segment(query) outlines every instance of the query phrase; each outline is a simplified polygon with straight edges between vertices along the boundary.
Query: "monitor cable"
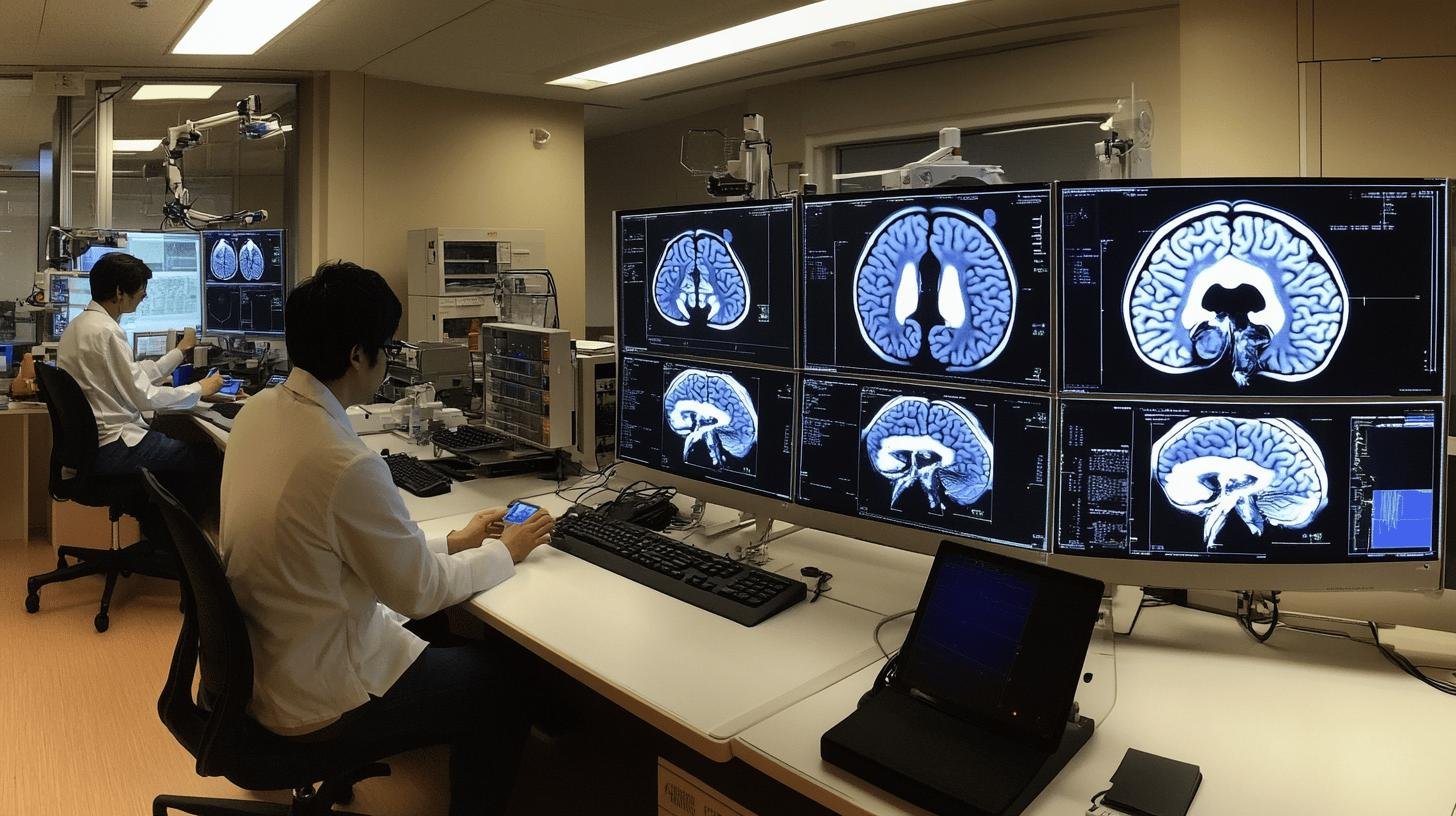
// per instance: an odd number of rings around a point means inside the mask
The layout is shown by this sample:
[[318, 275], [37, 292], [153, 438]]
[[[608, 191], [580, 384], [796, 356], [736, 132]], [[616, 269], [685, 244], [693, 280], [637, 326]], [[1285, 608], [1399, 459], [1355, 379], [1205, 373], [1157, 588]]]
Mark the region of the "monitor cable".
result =
[[[1269, 613], [1262, 615], [1258, 615], [1257, 608], [1262, 601], [1254, 592], [1244, 591], [1237, 593], [1235, 617], [1242, 629], [1259, 643], [1266, 643], [1273, 635], [1279, 624], [1279, 591], [1270, 592], [1267, 602]], [[1257, 630], [1254, 626], [1267, 626], [1263, 631]]]
[[1383, 643], [1380, 638], [1378, 626], [1372, 621], [1367, 621], [1373, 640], [1373, 644], [1387, 660], [1405, 673], [1427, 685], [1445, 694], [1456, 696], [1456, 683], [1436, 679], [1428, 675], [1406, 657]]
[[918, 610], [910, 609], [904, 611], [889, 615], [881, 619], [877, 624], [873, 632], [874, 642], [886, 659], [891, 659], [893, 655], [898, 654], [899, 649], [896, 649], [893, 653], [885, 649], [881, 639], [881, 632], [884, 626], [892, 621], [912, 615]]

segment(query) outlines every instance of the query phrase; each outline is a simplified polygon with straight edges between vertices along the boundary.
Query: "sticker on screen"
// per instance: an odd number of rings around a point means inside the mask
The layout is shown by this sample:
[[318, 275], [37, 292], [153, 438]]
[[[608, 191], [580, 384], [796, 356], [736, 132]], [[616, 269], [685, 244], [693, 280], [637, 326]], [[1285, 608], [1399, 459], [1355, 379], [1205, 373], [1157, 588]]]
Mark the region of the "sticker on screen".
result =
[[513, 525], [523, 523], [529, 519], [540, 509], [538, 506], [522, 501], [518, 501], [513, 503], [508, 507], [507, 512], [503, 519], [504, 523]]

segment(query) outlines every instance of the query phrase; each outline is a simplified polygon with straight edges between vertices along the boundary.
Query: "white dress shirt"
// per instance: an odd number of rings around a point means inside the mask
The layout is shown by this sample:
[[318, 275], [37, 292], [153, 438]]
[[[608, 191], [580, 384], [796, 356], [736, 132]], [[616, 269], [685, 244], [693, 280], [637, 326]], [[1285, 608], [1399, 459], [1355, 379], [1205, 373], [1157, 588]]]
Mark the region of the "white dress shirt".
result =
[[195, 406], [201, 397], [201, 384], [178, 387], [153, 385], [155, 381], [169, 375], [183, 360], [183, 353], [175, 348], [157, 361], [134, 361], [124, 330], [99, 304], [93, 301], [69, 323], [60, 340], [57, 362], [59, 367], [77, 380], [95, 416], [101, 447], [120, 439], [127, 447], [135, 446], [149, 431], [142, 412], [171, 408], [184, 410]]
[[308, 733], [332, 722], [342, 714], [386, 692], [424, 650], [425, 642], [403, 628], [401, 616], [418, 619], [465, 600], [513, 575], [514, 566], [508, 550], [497, 540], [488, 540], [480, 547], [449, 555], [444, 537], [428, 540], [410, 517], [384, 461], [358, 438], [338, 400], [316, 377], [296, 368], [285, 383], [251, 398], [233, 425], [225, 457], [221, 493], [220, 549], [229, 582], [245, 617], [253, 654], [254, 686], [250, 712], [263, 726], [282, 734]]

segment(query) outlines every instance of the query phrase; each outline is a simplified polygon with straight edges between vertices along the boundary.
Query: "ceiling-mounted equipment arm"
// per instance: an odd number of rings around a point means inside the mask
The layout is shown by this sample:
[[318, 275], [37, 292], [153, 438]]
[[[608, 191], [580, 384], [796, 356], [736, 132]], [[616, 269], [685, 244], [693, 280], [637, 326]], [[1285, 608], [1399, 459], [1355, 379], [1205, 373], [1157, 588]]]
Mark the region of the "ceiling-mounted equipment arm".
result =
[[163, 165], [167, 193], [163, 209], [166, 225], [184, 227], [196, 230], [233, 224], [250, 225], [267, 220], [267, 210], [242, 210], [224, 215], [216, 215], [194, 210], [191, 195], [183, 183], [181, 159], [185, 152], [201, 143], [203, 131], [236, 123], [240, 137], [247, 140], [264, 140], [293, 130], [292, 125], [283, 125], [277, 113], [261, 114], [261, 98], [255, 94], [238, 101], [235, 110], [169, 128], [163, 145], [166, 155]]

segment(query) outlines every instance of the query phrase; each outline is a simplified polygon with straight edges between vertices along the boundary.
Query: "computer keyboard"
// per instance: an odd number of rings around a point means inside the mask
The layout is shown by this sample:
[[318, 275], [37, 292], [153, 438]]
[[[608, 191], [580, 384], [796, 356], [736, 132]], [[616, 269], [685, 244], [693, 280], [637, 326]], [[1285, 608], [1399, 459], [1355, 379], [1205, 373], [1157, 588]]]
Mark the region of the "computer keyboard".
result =
[[432, 434], [431, 441], [437, 447], [457, 454], [483, 451], [510, 447], [513, 443], [509, 438], [500, 434], [488, 431], [480, 427], [467, 425], [439, 430]]
[[212, 404], [210, 410], [215, 412], [228, 419], [234, 419], [244, 406], [245, 402], [224, 402]]
[[628, 522], [609, 519], [604, 515], [590, 513], [564, 516], [556, 521], [552, 546], [683, 601], [746, 626], [755, 625], [806, 598], [804, 583], [695, 548]]
[[392, 480], [396, 486], [422, 498], [436, 496], [451, 492], [450, 479], [412, 455], [401, 453], [383, 455], [390, 470]]

